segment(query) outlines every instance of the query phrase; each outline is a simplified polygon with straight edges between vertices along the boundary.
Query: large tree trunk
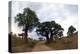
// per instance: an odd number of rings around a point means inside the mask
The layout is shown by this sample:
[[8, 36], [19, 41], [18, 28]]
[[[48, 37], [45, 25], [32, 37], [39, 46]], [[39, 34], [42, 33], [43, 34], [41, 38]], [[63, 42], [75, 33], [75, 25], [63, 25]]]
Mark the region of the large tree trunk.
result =
[[28, 31], [26, 27], [25, 32], [25, 37], [24, 38], [27, 43], [28, 41]]
[[53, 41], [53, 33], [51, 31], [50, 40], [51, 41]]
[[49, 43], [49, 36], [47, 34], [46, 37], [47, 42], [45, 43]]
[[50, 36], [50, 41], [53, 41], [53, 35]]

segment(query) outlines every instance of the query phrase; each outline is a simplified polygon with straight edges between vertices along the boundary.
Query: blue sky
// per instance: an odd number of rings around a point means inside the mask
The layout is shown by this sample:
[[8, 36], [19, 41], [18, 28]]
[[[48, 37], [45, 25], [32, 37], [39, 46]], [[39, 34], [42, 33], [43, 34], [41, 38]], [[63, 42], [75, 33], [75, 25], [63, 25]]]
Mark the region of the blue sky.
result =
[[[12, 2], [12, 3], [12, 32], [15, 33], [22, 33], [22, 28], [19, 28], [15, 22], [14, 24], [14, 18], [18, 13], [22, 13], [24, 8], [30, 7], [28, 8], [30, 8], [34, 11], [35, 11], [37, 15], [40, 20], [40, 22], [49, 21], [55, 20], [57, 23], [62, 24], [60, 25], [64, 28], [64, 32], [63, 33], [65, 37], [69, 26], [72, 25], [77, 29], [78, 29], [77, 25], [78, 27], [78, 5], [66, 4], [51, 3], [42, 2], [44, 3], [38, 2], [24, 2], [26, 1], [21, 2], [17, 1], [19, 2], [16, 1]], [[35, 28], [30, 34], [29, 32], [29, 37], [38, 38], [37, 34], [33, 31], [35, 31]]]

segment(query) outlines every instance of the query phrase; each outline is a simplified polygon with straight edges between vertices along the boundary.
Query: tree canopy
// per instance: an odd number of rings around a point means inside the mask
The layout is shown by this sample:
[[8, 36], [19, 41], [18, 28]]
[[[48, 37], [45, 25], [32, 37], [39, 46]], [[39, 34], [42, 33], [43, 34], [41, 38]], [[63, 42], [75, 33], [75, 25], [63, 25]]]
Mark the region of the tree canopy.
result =
[[28, 31], [32, 31], [32, 30], [37, 24], [39, 20], [35, 12], [29, 8], [24, 8], [24, 9], [23, 13], [18, 13], [15, 18], [15, 22], [17, 22], [19, 27], [22, 27], [24, 32], [25, 32], [25, 36], [27, 39], [28, 34], [27, 33]]
[[[56, 37], [59, 32], [63, 32], [64, 29], [61, 27], [62, 26], [58, 24], [54, 21], [50, 21], [52, 22], [47, 21], [47, 22], [40, 23], [37, 28], [36, 31], [38, 35], [40, 35], [45, 36], [47, 41], [52, 41], [55, 35]], [[60, 35], [60, 34], [59, 33], [59, 35]]]
[[68, 29], [67, 35], [70, 36], [72, 36], [73, 32], [76, 31], [76, 28], [71, 25]]

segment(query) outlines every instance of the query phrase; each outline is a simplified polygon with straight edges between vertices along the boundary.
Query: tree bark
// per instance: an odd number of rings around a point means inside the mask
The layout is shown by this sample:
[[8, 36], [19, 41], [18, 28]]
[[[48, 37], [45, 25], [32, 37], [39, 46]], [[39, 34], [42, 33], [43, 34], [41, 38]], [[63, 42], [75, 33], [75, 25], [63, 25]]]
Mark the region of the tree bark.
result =
[[49, 43], [49, 36], [47, 34], [46, 37], [47, 43]]
[[51, 31], [50, 40], [51, 41], [53, 41], [53, 33]]
[[24, 39], [25, 39], [27, 43], [28, 41], [28, 31], [26, 27], [25, 31], [25, 35]]

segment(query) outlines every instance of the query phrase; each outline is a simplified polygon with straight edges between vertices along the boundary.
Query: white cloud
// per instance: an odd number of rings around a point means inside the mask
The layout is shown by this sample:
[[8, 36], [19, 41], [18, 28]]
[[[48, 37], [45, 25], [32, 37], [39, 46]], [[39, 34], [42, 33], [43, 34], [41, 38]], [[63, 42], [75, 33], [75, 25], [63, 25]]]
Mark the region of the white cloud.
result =
[[13, 22], [11, 28], [13, 29], [11, 29], [13, 33], [22, 33], [23, 32], [21, 27], [20, 29], [15, 23], [14, 23]]
[[64, 29], [64, 33], [65, 37], [67, 34], [66, 34], [68, 30], [69, 26], [73, 25], [77, 30], [78, 28], [77, 29], [78, 25], [78, 17], [72, 16], [67, 16], [65, 19], [65, 20], [58, 21], [59, 25], [60, 23], [61, 25]]

